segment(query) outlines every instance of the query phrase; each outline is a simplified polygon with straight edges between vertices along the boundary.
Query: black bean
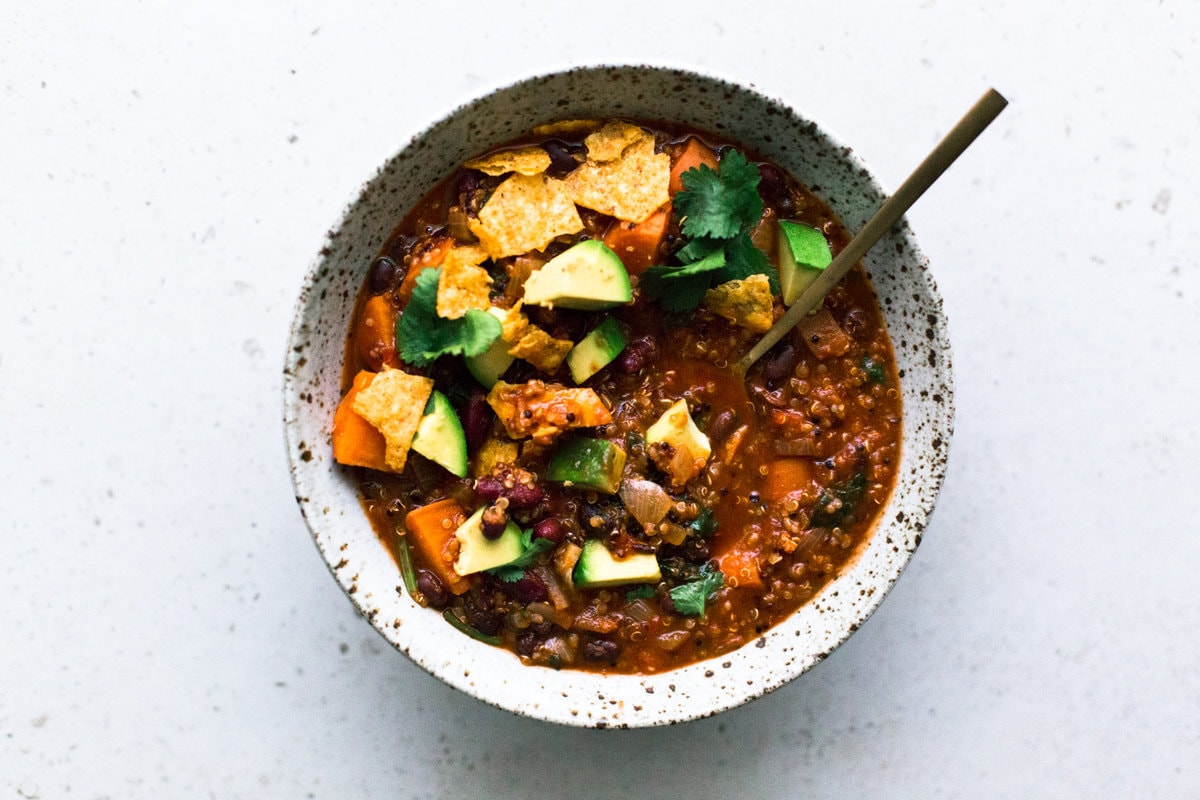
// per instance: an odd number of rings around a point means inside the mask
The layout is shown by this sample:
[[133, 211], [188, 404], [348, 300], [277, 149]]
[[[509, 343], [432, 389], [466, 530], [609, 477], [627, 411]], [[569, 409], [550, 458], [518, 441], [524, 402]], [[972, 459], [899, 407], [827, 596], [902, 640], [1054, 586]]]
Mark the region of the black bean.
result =
[[783, 173], [774, 165], [762, 163], [758, 165], [760, 177], [758, 189], [759, 193], [767, 207], [773, 208], [782, 215], [791, 212], [794, 204]]
[[498, 539], [504, 532], [508, 523], [507, 503], [498, 502], [488, 506], [484, 511], [481, 517], [481, 530], [485, 538], [492, 540]]
[[494, 635], [499, 631], [503, 623], [504, 616], [503, 612], [492, 607], [488, 597], [478, 592], [470, 592], [466, 597], [463, 608], [463, 614], [466, 622], [480, 632], [489, 635]]
[[531, 631], [524, 631], [517, 634], [515, 638], [516, 652], [520, 655], [531, 656], [536, 648], [537, 644], [537, 635]]
[[713, 440], [717, 442], [721, 442], [732, 432], [736, 418], [735, 412], [728, 409], [719, 413], [708, 426], [707, 435]]
[[764, 377], [770, 384], [776, 384], [789, 378], [792, 374], [798, 359], [797, 349], [789, 342], [784, 342], [772, 350], [772, 354], [767, 361], [763, 373]]
[[651, 337], [643, 337], [629, 344], [616, 359], [614, 365], [618, 372], [625, 374], [635, 374], [641, 371], [646, 365], [652, 361], [657, 354], [657, 345]]
[[580, 151], [581, 147], [570, 145], [560, 140], [553, 139], [541, 144], [550, 157], [552, 166], [551, 171], [558, 178], [576, 168], [579, 163], [574, 157], [574, 153]]
[[583, 654], [586, 659], [593, 661], [600, 661], [615, 662], [620, 652], [620, 646], [615, 642], [604, 639], [595, 639], [585, 643], [583, 650]]
[[387, 256], [381, 256], [372, 263], [368, 278], [370, 290], [374, 294], [381, 294], [388, 291], [394, 287], [399, 270], [395, 262]]
[[419, 570], [417, 576], [417, 587], [430, 607], [436, 609], [442, 609], [448, 604], [449, 594], [439, 577], [433, 573], [426, 570]]

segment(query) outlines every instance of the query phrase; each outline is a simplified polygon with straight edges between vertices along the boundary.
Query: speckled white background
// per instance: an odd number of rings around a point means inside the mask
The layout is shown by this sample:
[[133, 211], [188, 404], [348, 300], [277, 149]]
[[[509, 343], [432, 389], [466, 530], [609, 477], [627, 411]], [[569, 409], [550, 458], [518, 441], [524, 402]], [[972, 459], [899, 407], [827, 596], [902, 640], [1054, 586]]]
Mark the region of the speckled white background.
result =
[[[537, 3], [275, 4], [7, 3], [0, 11], [0, 667], [0, 797], [359, 798], [602, 796], [621, 797], [1195, 797], [1200, 795], [1200, 496], [1196, 397], [1200, 384], [1200, 63], [1200, 5], [1183, 1], [950, 3], [876, 0], [857, 3]], [[449, 690], [389, 649], [343, 597], [314, 548], [291, 497], [280, 428], [280, 370], [296, 289], [327, 228], [374, 168], [418, 130], [466, 97], [537, 71], [583, 63], [644, 60], [689, 65], [752, 82], [829, 126], [894, 186], [988, 84], [1006, 93], [1014, 105], [909, 215], [943, 291], [956, 353], [958, 425], [940, 508], [913, 563], [876, 616], [830, 659], [779, 692], [721, 716], [668, 730], [577, 732], [517, 718]]]

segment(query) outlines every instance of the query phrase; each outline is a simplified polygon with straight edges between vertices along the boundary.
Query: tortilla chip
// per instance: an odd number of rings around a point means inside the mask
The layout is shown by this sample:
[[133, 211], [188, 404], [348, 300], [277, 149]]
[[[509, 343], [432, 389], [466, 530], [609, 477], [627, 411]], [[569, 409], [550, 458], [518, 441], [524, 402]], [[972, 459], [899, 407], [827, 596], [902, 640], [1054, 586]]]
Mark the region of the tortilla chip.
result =
[[541, 371], [549, 373], [557, 369], [575, 344], [570, 340], [556, 339], [544, 330], [531, 324], [528, 331], [508, 350], [510, 355], [526, 360]]
[[354, 400], [353, 410], [364, 418], [385, 437], [385, 462], [390, 470], [398, 473], [403, 471], [411, 443], [435, 383], [432, 379], [408, 374], [402, 370], [385, 367], [366, 387], [359, 391]]
[[608, 123], [602, 128], [588, 135], [585, 140], [588, 160], [594, 162], [605, 162], [612, 161], [620, 157], [627, 147], [644, 138], [650, 138], [653, 142], [653, 137], [639, 127], [615, 120]]
[[729, 281], [707, 291], [704, 297], [704, 305], [713, 311], [740, 326], [756, 332], [766, 332], [774, 323], [773, 300], [767, 275], [755, 274], [745, 279]]
[[565, 180], [567, 190], [576, 204], [633, 223], [641, 223], [669, 200], [670, 157], [663, 153], [655, 154], [653, 137], [646, 136], [627, 147], [618, 160], [597, 164], [590, 160], [570, 173]]
[[560, 136], [580, 133], [598, 128], [603, 122], [598, 119], [565, 119], [537, 125], [532, 128], [532, 133], [538, 136]]
[[528, 176], [541, 174], [552, 164], [549, 154], [541, 147], [529, 146], [494, 153], [465, 162], [464, 166], [469, 169], [479, 170], [490, 176], [497, 176], [512, 172]]
[[437, 295], [437, 315], [447, 319], [462, 318], [469, 309], [486, 310], [490, 304], [490, 291], [492, 280], [487, 271], [478, 265], [488, 258], [487, 252], [479, 246], [462, 246], [453, 248], [445, 257], [439, 279]]
[[502, 339], [511, 345], [507, 352], [514, 357], [526, 360], [543, 372], [552, 372], [557, 369], [575, 344], [570, 340], [556, 339], [543, 329], [531, 323], [521, 309], [522, 303], [518, 302], [508, 313], [502, 324]]
[[478, 218], [468, 220], [469, 227], [492, 258], [500, 258], [543, 249], [559, 235], [578, 233], [584, 226], [563, 182], [542, 175], [530, 176], [514, 174], [499, 185], [479, 211]]

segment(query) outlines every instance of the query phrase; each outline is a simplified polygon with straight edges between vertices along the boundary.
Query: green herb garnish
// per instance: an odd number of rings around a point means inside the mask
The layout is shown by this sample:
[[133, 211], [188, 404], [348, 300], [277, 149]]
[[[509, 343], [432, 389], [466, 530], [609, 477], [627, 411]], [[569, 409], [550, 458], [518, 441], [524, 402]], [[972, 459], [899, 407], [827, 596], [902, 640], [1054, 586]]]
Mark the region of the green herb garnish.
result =
[[539, 555], [551, 549], [555, 546], [550, 540], [541, 538], [534, 540], [532, 536], [532, 529], [526, 529], [522, 531], [521, 540], [523, 550], [520, 556], [511, 562], [486, 571], [507, 583], [512, 583], [520, 580], [524, 577], [526, 568], [533, 565]]
[[880, 384], [884, 384], [887, 380], [887, 376], [885, 368], [881, 363], [868, 356], [863, 356], [861, 365], [865, 372], [867, 378], [871, 383]]
[[678, 613], [689, 616], [702, 616], [705, 610], [705, 606], [712, 594], [723, 586], [724, 580], [722, 573], [705, 565], [697, 579], [669, 590], [675, 608]]
[[698, 515], [688, 526], [691, 531], [702, 538], [706, 538], [715, 533], [719, 526], [711, 509], [705, 508]]
[[674, 253], [679, 265], [655, 265], [643, 274], [640, 285], [649, 298], [658, 300], [668, 312], [690, 311], [697, 307], [710, 287], [756, 274], [767, 274], [773, 292], [778, 293], [778, 279], [765, 254], [753, 245], [749, 233], [762, 216], [763, 204], [757, 190], [760, 179], [758, 169], [739, 152], [733, 149], [726, 151], [716, 170], [704, 164], [687, 170], [681, 177], [684, 188], [673, 198], [673, 207], [681, 219], [681, 231], [689, 240]]
[[501, 323], [490, 313], [476, 309], [468, 310], [463, 318], [449, 319], [438, 316], [436, 310], [438, 284], [441, 268], [434, 269], [425, 269], [417, 276], [411, 298], [396, 324], [396, 337], [403, 360], [417, 366], [426, 366], [442, 355], [451, 354], [471, 356], [483, 353], [502, 333]]
[[632, 601], [640, 599], [648, 599], [654, 597], [656, 593], [654, 587], [648, 584], [644, 584], [626, 592], [625, 597], [626, 601]]

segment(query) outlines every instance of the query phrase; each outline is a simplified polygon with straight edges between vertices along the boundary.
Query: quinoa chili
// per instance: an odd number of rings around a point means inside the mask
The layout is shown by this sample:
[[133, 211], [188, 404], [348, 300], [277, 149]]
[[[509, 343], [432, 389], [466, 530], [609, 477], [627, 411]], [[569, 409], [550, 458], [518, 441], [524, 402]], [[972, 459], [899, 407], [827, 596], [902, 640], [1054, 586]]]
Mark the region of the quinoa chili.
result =
[[[566, 121], [546, 126], [467, 163], [430, 191], [402, 221], [374, 260], [350, 324], [343, 399], [334, 421], [335, 457], [358, 469], [365, 513], [397, 561], [412, 597], [467, 634], [507, 649], [528, 664], [616, 673], [654, 673], [690, 664], [746, 645], [811, 599], [856, 555], [891, 490], [900, 454], [901, 406], [897, 374], [884, 320], [864, 271], [858, 266], [740, 382], [729, 368], [783, 312], [791, 277], [780, 260], [811, 259], [811, 246], [836, 254], [849, 238], [831, 211], [798, 180], [738, 144], [711, 134], [663, 122]], [[788, 230], [810, 238], [796, 245]]]

